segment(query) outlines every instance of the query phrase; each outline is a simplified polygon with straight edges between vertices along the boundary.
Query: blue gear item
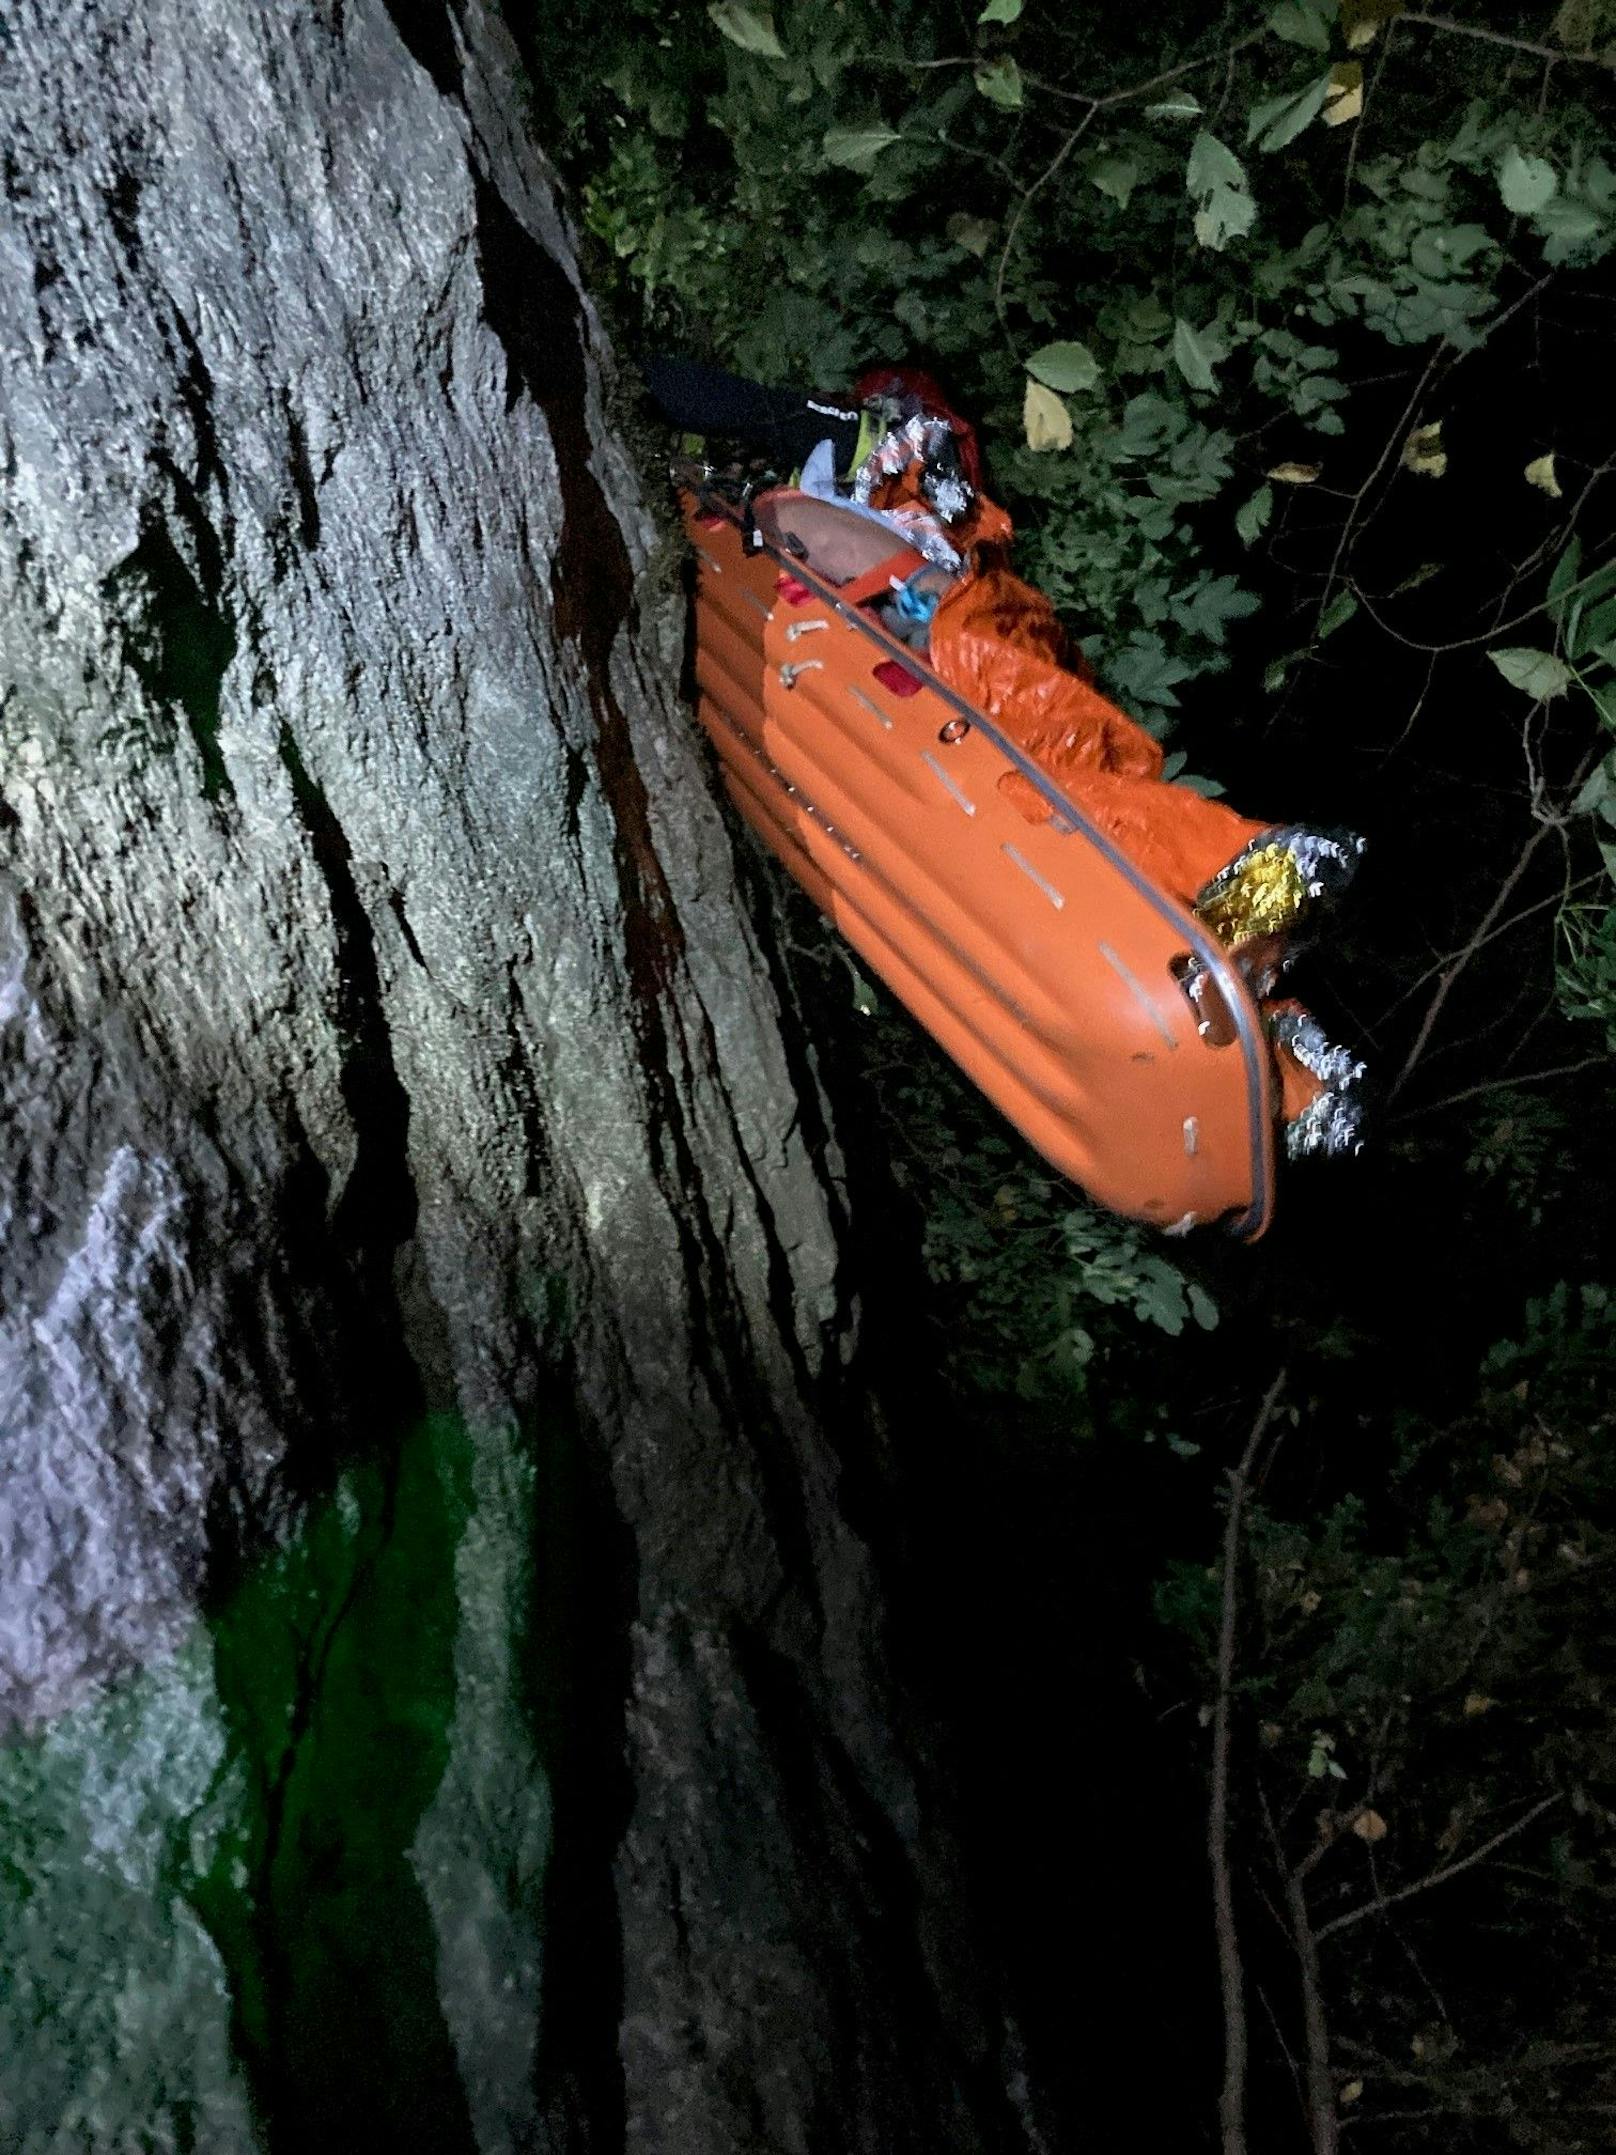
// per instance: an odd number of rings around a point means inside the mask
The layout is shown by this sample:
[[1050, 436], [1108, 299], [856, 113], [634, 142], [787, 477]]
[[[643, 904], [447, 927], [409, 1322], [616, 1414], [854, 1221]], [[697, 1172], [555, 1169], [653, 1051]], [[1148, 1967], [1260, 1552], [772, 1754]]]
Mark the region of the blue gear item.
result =
[[940, 594], [936, 588], [922, 588], [918, 580], [927, 575], [930, 568], [929, 564], [894, 586], [893, 603], [898, 613], [906, 622], [929, 626], [938, 606]]

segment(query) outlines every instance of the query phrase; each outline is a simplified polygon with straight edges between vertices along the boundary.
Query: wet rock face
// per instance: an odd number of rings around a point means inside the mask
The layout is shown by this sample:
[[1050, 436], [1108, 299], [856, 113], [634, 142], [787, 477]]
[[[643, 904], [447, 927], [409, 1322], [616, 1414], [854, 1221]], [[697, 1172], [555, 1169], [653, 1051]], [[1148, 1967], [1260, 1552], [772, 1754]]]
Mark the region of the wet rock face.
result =
[[[443, 96], [378, 6], [281, 21], [179, 5], [125, 24], [97, 6], [14, 17], [6, 250], [5, 757], [8, 1271], [13, 1408], [125, 1432], [124, 1560], [140, 1570], [143, 1528], [194, 1576], [204, 1551], [208, 1494], [233, 1478], [249, 1515], [299, 1417], [343, 1424], [359, 1405], [321, 1393], [360, 1345], [389, 1363], [354, 1386], [370, 1407], [435, 1387], [485, 1419], [527, 1406], [539, 1360], [516, 1286], [524, 1263], [572, 1282], [580, 1382], [632, 1442], [654, 1397], [690, 1399], [687, 1233], [705, 1230], [767, 1342], [775, 1318], [759, 1288], [776, 1211], [792, 1223], [784, 1310], [815, 1352], [832, 1254], [823, 1197], [790, 1124], [783, 1066], [740, 921], [724, 901], [724, 844], [653, 634], [631, 626], [631, 580], [649, 534], [630, 478], [600, 420], [600, 359], [541, 173]], [[301, 1371], [243, 1377], [229, 1302], [296, 1237], [337, 1311]], [[397, 1270], [407, 1255], [433, 1320], [401, 1342]], [[51, 1657], [53, 1702], [72, 1696], [71, 1625]], [[222, 1430], [209, 1387], [263, 1425]]]
[[847, 1330], [837, 1291], [833, 1158], [811, 1151], [706, 775], [674, 693], [681, 622], [637, 601], [652, 532], [602, 403], [608, 365], [539, 156], [521, 135], [504, 32], [476, 0], [259, 9], [231, 0], [16, 0], [0, 75], [0, 1521], [0, 1697], [17, 1898], [0, 1902], [14, 1964], [53, 1954], [72, 2012], [37, 1973], [10, 1986], [6, 2145], [300, 2146], [383, 2122], [395, 2148], [929, 2149], [1019, 2146], [896, 1738], [869, 1558], [844, 1520], [823, 1411]]

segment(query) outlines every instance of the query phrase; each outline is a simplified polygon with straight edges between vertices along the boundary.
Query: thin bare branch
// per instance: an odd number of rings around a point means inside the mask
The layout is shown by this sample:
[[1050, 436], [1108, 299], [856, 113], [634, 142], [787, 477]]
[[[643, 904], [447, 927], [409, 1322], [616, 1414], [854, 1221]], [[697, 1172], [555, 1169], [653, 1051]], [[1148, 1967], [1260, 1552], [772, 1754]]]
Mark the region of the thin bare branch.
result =
[[1211, 1868], [1225, 2036], [1225, 2071], [1219, 2106], [1223, 2155], [1246, 2155], [1244, 2106], [1248, 2045], [1243, 1976], [1234, 1905], [1229, 1816], [1229, 1772], [1238, 1608], [1238, 1572], [1244, 1508], [1254, 1465], [1287, 1378], [1282, 1368], [1262, 1401], [1239, 1464], [1229, 1472], [1229, 1498], [1223, 1544], [1222, 1599], [1213, 1726], [1212, 1769], [1208, 1819], [1208, 1849]]
[[1358, 123], [1352, 128], [1342, 192], [1340, 215], [1344, 217], [1349, 207], [1360, 147], [1367, 138], [1366, 132], [1371, 116], [1377, 110], [1379, 86], [1394, 42], [1397, 18], [1393, 16], [1386, 20], [1374, 71], [1363, 97], [1363, 103]]
[[1299, 1963], [1303, 2003], [1306, 2105], [1314, 2155], [1337, 2155], [1339, 2144], [1339, 2119], [1329, 2064], [1329, 2041], [1318, 1947], [1319, 1932], [1312, 1925], [1305, 1884], [1307, 1873], [1331, 1843], [1322, 1835], [1309, 1857], [1293, 1869], [1285, 1869], [1283, 1881], [1293, 1943]]
[[1005, 311], [1004, 285], [1010, 257], [1022, 224], [1034, 199], [1057, 174], [1087, 130], [1100, 107], [1092, 103], [1090, 108], [1066, 138], [1055, 156], [1023, 193], [1008, 228], [999, 260], [995, 283], [995, 303], [997, 315], [1007, 344], [1014, 350]]
[[[1476, 634], [1439, 643], [1430, 643], [1411, 638], [1384, 620], [1376, 610], [1376, 604], [1355, 581], [1353, 591], [1378, 627], [1402, 645], [1423, 654], [1443, 655], [1494, 642], [1495, 638], [1525, 624], [1544, 612], [1550, 603], [1546, 595], [1532, 606]], [[1556, 595], [1554, 603], [1560, 605], [1605, 574], [1616, 557], [1607, 556]]]
[[1457, 1862], [1444, 1866], [1407, 1886], [1330, 1919], [1318, 1927], [1314, 1935], [1317, 1941], [1371, 1916], [1378, 1915], [1406, 1899], [1435, 1888], [1479, 1864], [1495, 1850], [1523, 1832], [1547, 1811], [1562, 1800], [1560, 1793], [1556, 1792], [1542, 1799], [1518, 1820]]
[[1522, 38], [1475, 24], [1423, 13], [1402, 12], [1396, 19], [1399, 23], [1467, 37], [1525, 53], [1551, 61], [1587, 65], [1608, 71], [1616, 67], [1616, 63], [1603, 53], [1590, 50], [1573, 51]]
[[1316, 1836], [1307, 1856], [1291, 1867], [1266, 1792], [1259, 1780], [1258, 1795], [1268, 1840], [1285, 1898], [1286, 1913], [1281, 1925], [1298, 1957], [1303, 1995], [1305, 2072], [1299, 2092], [1316, 2155], [1337, 2155], [1339, 2126], [1329, 2066], [1329, 2041], [1316, 1939], [1306, 1901], [1305, 1881], [1339, 1838], [1342, 1817], [1327, 1809], [1316, 1814]]
[[1201, 68], [1232, 60], [1236, 55], [1262, 40], [1268, 34], [1264, 28], [1241, 37], [1219, 52], [1207, 55], [1200, 59], [1182, 63], [1149, 78], [1125, 90], [1111, 93], [1098, 100], [1099, 105], [1107, 107], [1134, 100], [1164, 87]]
[[1596, 1067], [1610, 1068], [1612, 1060], [1610, 1053], [1606, 1052], [1524, 1076], [1504, 1078], [1473, 1086], [1439, 1100], [1402, 1113], [1393, 1120], [1400, 1123], [1440, 1111], [1491, 1093], [1544, 1082]]
[[[1386, 1098], [1395, 1100], [1427, 1046], [1440, 1012], [1454, 984], [1490, 935], [1510, 897], [1540, 845], [1547, 837], [1561, 833], [1565, 818], [1551, 812], [1535, 797], [1532, 811], [1539, 820], [1472, 937], [1444, 971], [1405, 1062]], [[1568, 794], [1579, 789], [1605, 748], [1602, 735], [1584, 756], [1569, 781]]]
[[1069, 102], [1084, 104], [1099, 109], [1111, 108], [1140, 98], [1206, 68], [1224, 63], [1266, 37], [1266, 29], [1247, 34], [1218, 51], [1179, 63], [1127, 88], [1098, 95], [1075, 91], [1023, 71], [1023, 80], [1043, 92]]
[[1549, 836], [1554, 826], [1546, 821], [1536, 825], [1469, 940], [1442, 973], [1406, 1059], [1387, 1096], [1390, 1101], [1400, 1093], [1426, 1049], [1447, 1000], [1455, 984], [1486, 941], [1544, 840]]
[[1399, 418], [1389, 433], [1379, 458], [1368, 476], [1354, 494], [1326, 579], [1317, 618], [1322, 619], [1331, 599], [1351, 543], [1359, 509], [1380, 478], [1393, 454], [1405, 438], [1408, 424], [1417, 408], [1444, 353], [1445, 347], [1439, 342], [1434, 347]]
[[[1579, 890], [1604, 881], [1605, 877], [1603, 869], [1570, 882], [1565, 887], [1531, 903], [1494, 927], [1483, 940], [1488, 944], [1513, 931], [1541, 912], [1565, 904]], [[1411, 1000], [1458, 955], [1458, 951], [1451, 950], [1444, 953], [1422, 973], [1414, 979], [1380, 1015], [1376, 1024], [1382, 1026], [1406, 1003]]]

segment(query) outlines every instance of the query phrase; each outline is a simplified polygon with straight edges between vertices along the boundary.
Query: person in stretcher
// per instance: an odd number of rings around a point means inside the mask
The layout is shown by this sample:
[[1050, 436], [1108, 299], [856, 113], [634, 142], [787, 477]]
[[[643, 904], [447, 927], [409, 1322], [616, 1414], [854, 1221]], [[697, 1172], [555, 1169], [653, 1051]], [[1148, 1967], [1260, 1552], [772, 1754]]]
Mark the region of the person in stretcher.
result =
[[[1292, 1156], [1360, 1151], [1364, 1117], [1364, 1065], [1331, 1041], [1302, 1005], [1276, 995], [1282, 975], [1324, 912], [1351, 880], [1364, 842], [1346, 832], [1253, 822], [1224, 803], [1164, 779], [1161, 745], [1101, 692], [1069, 644], [1050, 601], [1010, 570], [1011, 519], [983, 493], [977, 438], [926, 374], [887, 366], [861, 376], [851, 399], [764, 388], [690, 361], [652, 360], [645, 370], [653, 396], [676, 427], [747, 443], [777, 472], [797, 472], [797, 484], [757, 494], [751, 508], [766, 537], [830, 582], [868, 598], [889, 631], [919, 653], [941, 681], [992, 718], [1148, 877], [1195, 912], [1229, 949], [1265, 1015], [1281, 1077], [1287, 1148]], [[1051, 807], [1024, 775], [1007, 770], [1000, 785], [1028, 821], [1047, 820]], [[1212, 980], [1193, 976], [1186, 984], [1212, 1037], [1229, 1022]]]

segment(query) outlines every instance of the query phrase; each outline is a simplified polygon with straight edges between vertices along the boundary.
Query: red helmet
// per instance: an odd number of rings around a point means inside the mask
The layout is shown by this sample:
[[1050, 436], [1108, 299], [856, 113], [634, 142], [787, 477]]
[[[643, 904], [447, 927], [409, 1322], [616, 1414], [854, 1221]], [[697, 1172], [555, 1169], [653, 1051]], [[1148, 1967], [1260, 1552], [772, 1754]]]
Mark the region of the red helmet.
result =
[[957, 444], [961, 469], [973, 488], [981, 487], [981, 459], [975, 429], [952, 408], [939, 384], [925, 370], [899, 365], [880, 365], [866, 370], [853, 385], [860, 402], [879, 396], [916, 396], [928, 415], [946, 420]]

